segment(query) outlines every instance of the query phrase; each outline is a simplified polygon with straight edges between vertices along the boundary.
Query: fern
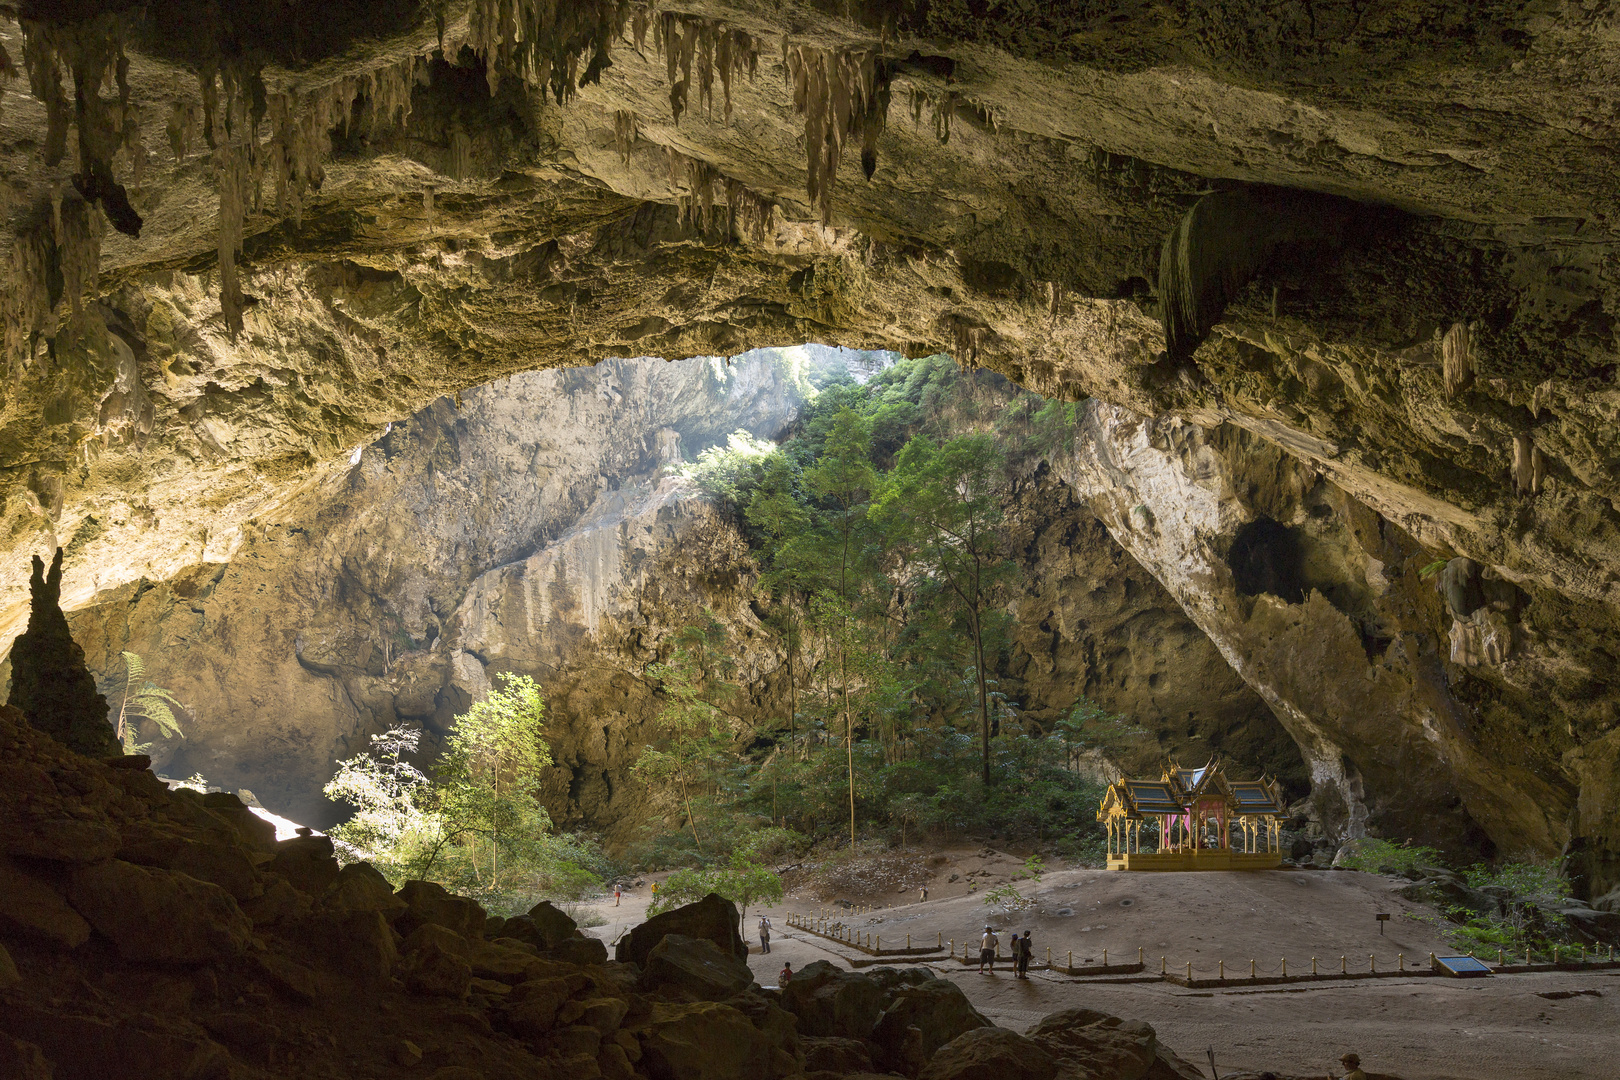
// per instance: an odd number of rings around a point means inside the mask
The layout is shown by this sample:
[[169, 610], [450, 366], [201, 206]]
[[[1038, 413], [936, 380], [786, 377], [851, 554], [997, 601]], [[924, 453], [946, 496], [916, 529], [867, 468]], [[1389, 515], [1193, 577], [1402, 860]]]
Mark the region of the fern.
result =
[[1420, 579], [1427, 580], [1446, 567], [1448, 560], [1444, 559], [1437, 559], [1421, 568], [1419, 571]]
[[176, 711], [184, 712], [184, 705], [168, 690], [147, 679], [144, 660], [137, 654], [125, 650], [121, 655], [127, 668], [117, 725], [117, 736], [128, 754], [146, 753], [154, 743], [136, 743], [135, 729], [136, 720], [145, 719], [158, 728], [162, 738], [185, 738]]

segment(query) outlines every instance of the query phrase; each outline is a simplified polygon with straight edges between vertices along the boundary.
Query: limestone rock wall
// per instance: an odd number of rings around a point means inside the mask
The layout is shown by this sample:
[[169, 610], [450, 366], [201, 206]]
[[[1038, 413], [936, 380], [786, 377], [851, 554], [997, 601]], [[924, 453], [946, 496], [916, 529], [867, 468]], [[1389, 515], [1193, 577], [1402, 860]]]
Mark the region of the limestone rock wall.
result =
[[1616, 873], [1612, 822], [1597, 809], [1611, 801], [1616, 777], [1590, 765], [1608, 754], [1612, 736], [1584, 741], [1559, 701], [1559, 690], [1598, 691], [1589, 707], [1613, 700], [1612, 669], [1594, 664], [1572, 672], [1578, 660], [1551, 629], [1572, 614], [1552, 597], [1513, 593], [1497, 616], [1516, 641], [1512, 660], [1478, 667], [1452, 651], [1451, 628], [1459, 620], [1429, 553], [1404, 530], [1274, 444], [1231, 426], [1204, 429], [1172, 416], [1147, 417], [1100, 403], [1089, 406], [1073, 453], [1057, 462], [1055, 471], [1087, 499], [1114, 538], [1165, 585], [1243, 679], [1263, 696], [1298, 744], [1309, 769], [1317, 807], [1331, 836], [1352, 837], [1370, 828], [1397, 839], [1416, 835], [1457, 849], [1535, 859], [1572, 855], [1572, 865], [1600, 894]]

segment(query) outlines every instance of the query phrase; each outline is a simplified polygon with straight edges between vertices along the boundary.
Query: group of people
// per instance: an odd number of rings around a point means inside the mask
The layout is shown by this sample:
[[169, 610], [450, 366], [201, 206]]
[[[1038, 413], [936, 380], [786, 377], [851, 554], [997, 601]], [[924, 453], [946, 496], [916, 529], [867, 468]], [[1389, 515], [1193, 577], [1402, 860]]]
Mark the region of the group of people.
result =
[[[1014, 969], [1016, 978], [1028, 980], [1027, 972], [1033, 952], [1030, 930], [1025, 930], [1021, 936], [1014, 934], [1011, 944]], [[999, 946], [999, 939], [990, 925], [985, 925], [981, 943], [979, 972], [993, 975]]]

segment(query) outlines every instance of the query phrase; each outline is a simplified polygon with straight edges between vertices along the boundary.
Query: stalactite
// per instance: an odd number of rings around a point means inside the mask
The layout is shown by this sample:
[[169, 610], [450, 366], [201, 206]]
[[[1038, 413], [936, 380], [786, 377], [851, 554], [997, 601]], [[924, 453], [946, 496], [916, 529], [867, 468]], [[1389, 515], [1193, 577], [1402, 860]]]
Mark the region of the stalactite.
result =
[[939, 318], [938, 325], [952, 343], [952, 356], [960, 363], [970, 366], [976, 364], [981, 348], [997, 339], [994, 330], [984, 323], [974, 318], [955, 313], [947, 313]]
[[695, 65], [700, 105], [712, 115], [714, 77], [718, 74], [722, 90], [724, 122], [729, 124], [732, 114], [732, 80], [734, 73], [745, 72], [752, 78], [757, 75], [758, 59], [757, 44], [749, 33], [727, 27], [719, 21], [665, 10], [661, 13], [655, 36], [658, 49], [666, 60], [666, 76], [670, 86], [670, 102], [676, 125], [687, 108]]
[[[612, 64], [610, 52], [613, 39], [621, 35], [630, 18], [631, 6], [626, 0], [577, 0], [563, 5], [551, 0], [473, 0], [468, 43], [484, 61], [490, 94], [496, 94], [502, 76], [513, 76], [532, 88], [550, 89], [558, 104], [565, 104], [580, 87], [599, 81], [601, 72]], [[590, 54], [583, 74], [577, 69], [580, 56]]]
[[638, 136], [638, 123], [636, 114], [629, 110], [616, 110], [614, 114], [615, 144], [624, 163], [628, 164], [632, 147]]
[[[60, 22], [31, 18], [20, 19], [25, 39], [24, 58], [32, 91], [46, 106], [48, 124], [43, 156], [48, 167], [58, 165], [66, 152], [66, 138], [70, 115], [62, 78], [65, 72], [73, 78], [73, 119], [78, 135], [78, 169], [72, 180], [85, 199], [99, 204], [112, 226], [129, 235], [138, 237], [143, 221], [129, 201], [126, 189], [114, 179], [113, 157], [121, 148], [132, 152], [139, 147], [139, 131], [133, 129], [136, 114], [130, 104], [127, 76], [128, 62], [123, 50], [124, 18], [121, 14], [102, 14], [88, 19]], [[118, 92], [117, 106], [101, 96], [102, 88], [111, 78]]]
[[1453, 324], [1441, 340], [1440, 348], [1442, 359], [1443, 379], [1447, 397], [1451, 398], [1472, 384], [1474, 376], [1474, 358], [1471, 332], [1465, 324], [1458, 322]]
[[1319, 245], [1339, 243], [1353, 206], [1344, 200], [1297, 191], [1254, 191], [1241, 189], [1208, 194], [1192, 206], [1162, 244], [1159, 274], [1159, 298], [1169, 360], [1176, 365], [1189, 363], [1195, 350], [1220, 318], [1226, 307], [1284, 245], [1306, 241]]
[[[727, 235], [752, 238], [756, 243], [763, 241], [774, 221], [775, 204], [754, 192], [739, 181], [725, 176], [708, 164], [688, 157], [670, 148], [666, 148], [669, 181], [673, 187], [685, 187], [687, 194], [679, 197], [679, 220], [704, 234], [710, 233], [723, 225]], [[723, 192], [727, 214], [722, 219], [716, 212], [716, 188]]]
[[422, 192], [422, 203], [427, 229], [431, 232], [434, 227], [434, 189], [430, 186], [424, 188]]
[[948, 144], [951, 136], [951, 123], [959, 98], [958, 93], [954, 90], [948, 90], [937, 96], [914, 86], [910, 92], [911, 117], [914, 125], [919, 125], [925, 109], [931, 109], [932, 122], [937, 140], [942, 144]]
[[784, 72], [793, 91], [795, 111], [805, 117], [805, 142], [807, 158], [807, 193], [811, 203], [820, 208], [823, 225], [830, 224], [833, 190], [846, 139], [859, 138], [862, 145], [862, 167], [869, 180], [876, 168], [876, 143], [885, 126], [890, 96], [888, 63], [873, 50], [850, 48], [829, 50], [807, 45], [792, 45], [783, 39]]

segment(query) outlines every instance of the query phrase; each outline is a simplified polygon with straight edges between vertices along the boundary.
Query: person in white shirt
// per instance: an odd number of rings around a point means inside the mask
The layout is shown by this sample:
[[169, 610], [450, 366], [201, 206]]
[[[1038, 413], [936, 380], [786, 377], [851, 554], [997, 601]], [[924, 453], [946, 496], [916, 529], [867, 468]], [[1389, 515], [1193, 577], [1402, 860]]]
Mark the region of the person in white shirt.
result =
[[771, 951], [770, 946], [770, 936], [771, 924], [769, 918], [762, 915], [758, 923], [759, 936], [762, 949], [762, 953], [767, 954]]
[[990, 926], [986, 924], [981, 942], [980, 953], [980, 972], [984, 973], [988, 964], [990, 974], [993, 974], [994, 963], [999, 940]]

